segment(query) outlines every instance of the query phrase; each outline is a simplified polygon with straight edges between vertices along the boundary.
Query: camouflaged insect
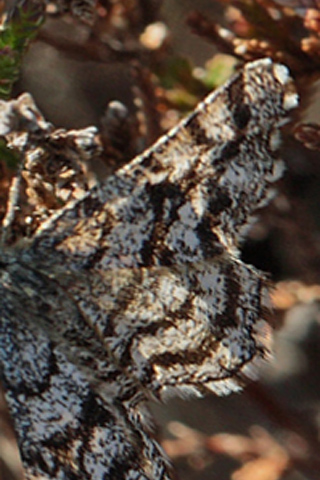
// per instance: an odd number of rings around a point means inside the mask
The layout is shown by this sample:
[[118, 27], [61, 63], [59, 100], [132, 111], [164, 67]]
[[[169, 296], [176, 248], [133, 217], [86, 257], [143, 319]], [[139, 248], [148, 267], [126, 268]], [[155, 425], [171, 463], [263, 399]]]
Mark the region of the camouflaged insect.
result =
[[172, 394], [201, 395], [207, 391], [222, 395], [240, 389], [247, 378], [255, 377], [257, 365], [270, 354], [267, 282], [262, 274], [239, 259], [238, 246], [253, 213], [268, 202], [271, 184], [281, 176], [282, 164], [278, 158], [279, 128], [286, 120], [289, 110], [297, 106], [297, 96], [286, 67], [265, 59], [248, 64], [228, 83], [207, 97], [192, 114], [143, 154], [95, 187], [88, 185], [82, 160], [95, 153], [98, 148], [93, 129], [67, 132], [55, 129], [42, 118], [28, 95], [0, 104], [1, 133], [24, 158], [19, 182], [13, 183], [3, 224], [0, 264], [0, 360], [2, 379], [15, 427], [27, 479], [162, 480], [170, 478], [170, 469], [162, 451], [150, 433], [150, 420], [144, 403], [150, 399], [162, 399]]

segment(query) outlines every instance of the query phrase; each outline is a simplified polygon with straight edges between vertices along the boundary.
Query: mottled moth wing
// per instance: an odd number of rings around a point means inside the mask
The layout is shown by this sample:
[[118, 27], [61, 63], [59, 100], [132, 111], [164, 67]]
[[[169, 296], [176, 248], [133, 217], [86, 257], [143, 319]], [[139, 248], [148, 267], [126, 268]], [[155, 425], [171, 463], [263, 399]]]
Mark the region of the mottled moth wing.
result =
[[[150, 437], [142, 406], [147, 397], [161, 398], [171, 393], [200, 394], [207, 390], [222, 394], [238, 389], [246, 377], [254, 376], [254, 366], [269, 353], [268, 298], [266, 280], [262, 274], [239, 260], [238, 244], [253, 213], [268, 201], [270, 184], [279, 177], [282, 167], [278, 159], [279, 127], [285, 122], [289, 110], [297, 105], [296, 93], [286, 68], [267, 59], [248, 64], [227, 84], [212, 94], [185, 120], [148, 150], [79, 200], [71, 201], [41, 224], [31, 239], [3, 249], [1, 264], [1, 314], [0, 361], [9, 404], [12, 411], [28, 478], [73, 478], [168, 479], [167, 467], [158, 446]], [[91, 409], [85, 401], [87, 397], [94, 398]]]
[[133, 381], [115, 366], [98, 337], [87, 324], [76, 304], [54, 280], [45, 277], [28, 266], [16, 262], [4, 253], [1, 259], [0, 307], [1, 311], [0, 342], [1, 376], [18, 438], [18, 442], [27, 480], [81, 480], [96, 479], [143, 480], [154, 479], [169, 480], [169, 467], [161, 449], [150, 434], [149, 416], [144, 405], [144, 395]]
[[238, 242], [254, 211], [265, 204], [269, 196], [269, 185], [279, 177], [283, 165], [278, 159], [279, 127], [285, 121], [289, 109], [296, 105], [296, 94], [286, 67], [274, 64], [267, 59], [249, 64], [228, 84], [212, 94], [184, 121], [145, 153], [120, 170], [82, 200], [51, 219], [40, 228], [29, 251], [23, 253], [24, 261], [33, 262], [43, 271], [54, 271], [55, 277], [73, 297], [89, 323], [96, 329], [119, 366], [133, 376], [151, 393], [160, 396], [173, 388], [182, 392], [196, 393], [208, 389], [221, 394], [237, 388], [241, 377], [253, 374], [254, 363], [266, 355], [269, 348], [266, 317], [268, 304], [265, 280], [262, 274], [238, 259]]

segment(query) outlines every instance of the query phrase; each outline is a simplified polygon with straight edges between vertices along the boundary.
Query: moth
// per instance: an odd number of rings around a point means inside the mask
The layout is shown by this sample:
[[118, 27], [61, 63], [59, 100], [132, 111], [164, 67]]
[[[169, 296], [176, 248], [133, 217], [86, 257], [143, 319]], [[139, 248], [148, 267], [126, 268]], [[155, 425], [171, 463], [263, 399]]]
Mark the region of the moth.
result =
[[[268, 283], [262, 273], [240, 261], [239, 247], [254, 213], [270, 200], [270, 187], [282, 174], [282, 162], [279, 158], [279, 129], [287, 120], [288, 112], [297, 105], [297, 94], [287, 68], [267, 58], [249, 63], [226, 84], [208, 96], [188, 117], [150, 148], [92, 189], [74, 166], [72, 156], [90, 155], [94, 134], [90, 129], [77, 132], [56, 130], [45, 121], [27, 95], [0, 104], [0, 132], [22, 156], [21, 181], [12, 187], [3, 223], [0, 256], [0, 371], [14, 425], [27, 480], [57, 480], [68, 479], [167, 480], [171, 478], [171, 467], [152, 434], [146, 401], [163, 400], [172, 395], [200, 396], [207, 392], [223, 395], [239, 390], [248, 379], [255, 378], [257, 368], [270, 354], [271, 330], [268, 322], [269, 312]], [[33, 171], [32, 163], [39, 154], [54, 168], [53, 147], [64, 146], [63, 169], [58, 181], [45, 181], [40, 162]], [[46, 206], [39, 205], [40, 194], [34, 195], [27, 208], [22, 205], [29, 191], [38, 192], [46, 185]], [[17, 217], [23, 235], [12, 234]], [[26, 194], [20, 194], [24, 182]]]

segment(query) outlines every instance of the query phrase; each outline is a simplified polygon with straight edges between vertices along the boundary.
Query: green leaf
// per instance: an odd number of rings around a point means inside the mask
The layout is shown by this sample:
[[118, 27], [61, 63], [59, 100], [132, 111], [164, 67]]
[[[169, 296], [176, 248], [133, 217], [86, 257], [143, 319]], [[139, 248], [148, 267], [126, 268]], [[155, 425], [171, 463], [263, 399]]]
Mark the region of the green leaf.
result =
[[20, 162], [20, 159], [18, 153], [17, 153], [13, 150], [9, 148], [8, 147], [5, 141], [5, 140], [0, 138], [0, 161], [6, 164], [8, 168], [12, 170], [16, 170]]
[[0, 31], [0, 99], [9, 99], [13, 85], [19, 76], [23, 55], [30, 42], [36, 35], [44, 19], [44, 12], [42, 4], [33, 0], [26, 0], [21, 4], [17, 5], [7, 17]]

